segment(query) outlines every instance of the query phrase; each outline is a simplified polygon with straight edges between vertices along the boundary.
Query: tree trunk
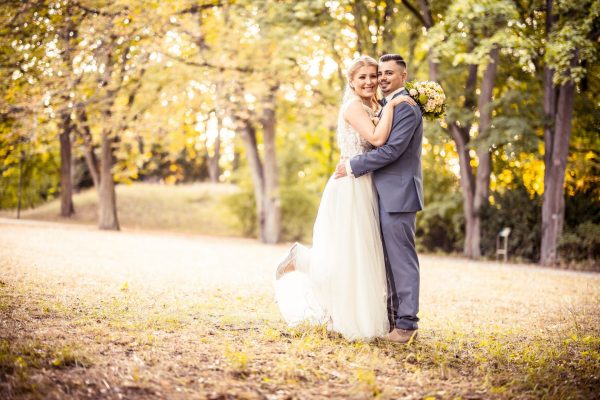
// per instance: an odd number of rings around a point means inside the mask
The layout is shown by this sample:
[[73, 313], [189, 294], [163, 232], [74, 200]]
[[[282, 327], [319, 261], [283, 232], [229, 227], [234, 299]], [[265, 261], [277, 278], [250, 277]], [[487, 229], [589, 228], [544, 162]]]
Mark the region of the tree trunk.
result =
[[429, 72], [430, 80], [433, 81], [438, 81], [438, 65], [433, 59], [433, 57], [432, 50], [429, 50], [428, 55]]
[[79, 131], [80, 135], [83, 139], [84, 143], [84, 158], [93, 182], [95, 188], [99, 193], [100, 187], [99, 167], [92, 139], [91, 132], [88, 123], [87, 113], [83, 107], [79, 107], [78, 112], [78, 118], [81, 124]]
[[[18, 184], [17, 207], [17, 219], [20, 219], [20, 214], [21, 212], [22, 202], [23, 182], [24, 178], [23, 178], [25, 158], [25, 153], [22, 147], [20, 151], [19, 162], [19, 177]], [[23, 146], [21, 143], [21, 147]]]
[[473, 201], [474, 222], [470, 254], [471, 258], [479, 258], [481, 255], [480, 243], [481, 239], [481, 218], [480, 214], [483, 207], [487, 205], [489, 201], [489, 189], [491, 169], [491, 147], [488, 142], [489, 130], [491, 123], [491, 105], [497, 70], [497, 66], [499, 61], [500, 48], [496, 46], [490, 51], [490, 60], [483, 75], [478, 104], [478, 109], [480, 114], [478, 132], [478, 138], [481, 142], [477, 151], [478, 161], [479, 161], [475, 181], [475, 195]]
[[260, 122], [263, 129], [264, 164], [261, 160], [258, 150], [258, 144], [256, 134], [256, 130], [250, 120], [240, 120], [242, 127], [242, 139], [244, 144], [254, 186], [257, 218], [259, 233], [259, 239], [264, 243], [276, 243], [280, 240], [281, 226], [281, 207], [279, 194], [278, 173], [276, 158], [275, 137], [276, 128], [275, 99], [275, 94], [278, 89], [276, 86], [271, 89], [266, 102], [266, 107], [262, 114]]
[[[474, 209], [475, 187], [475, 178], [471, 164], [471, 158], [468, 145], [470, 140], [471, 123], [465, 123], [462, 127], [456, 122], [449, 124], [450, 133], [455, 143], [459, 158], [460, 174], [460, 181], [463, 198], [463, 212], [465, 220], [465, 235], [463, 247], [463, 254], [468, 257], [474, 257], [472, 251], [476, 228], [476, 215]], [[463, 107], [466, 111], [471, 112], [475, 106], [475, 93], [477, 81], [477, 75], [478, 65], [474, 64], [469, 66], [464, 95], [465, 99]]]
[[[123, 80], [126, 56], [127, 50], [121, 56], [122, 61], [121, 72], [121, 79], [120, 84], [116, 87], [111, 89], [107, 89], [107, 98], [109, 99], [102, 113], [105, 126], [102, 132], [101, 139], [101, 148], [99, 176], [100, 180], [99, 201], [99, 228], [107, 230], [120, 230], [117, 214], [116, 194], [114, 180], [112, 173], [113, 159], [113, 147], [114, 139], [111, 134], [111, 129], [115, 129], [113, 118], [112, 107]], [[106, 56], [106, 66], [101, 85], [108, 86], [114, 69], [113, 48], [109, 46]], [[111, 36], [113, 46], [116, 41], [116, 37]]]
[[[555, 131], [556, 103], [558, 96], [558, 88], [554, 85], [553, 78], [555, 70], [545, 66], [544, 69], [544, 99], [543, 103], [544, 119], [544, 162], [545, 166], [551, 165], [553, 139]], [[553, 21], [552, 9], [553, 5], [553, 0], [546, 0], [546, 39], [548, 39], [552, 29]], [[546, 186], [549, 181], [548, 176], [550, 169], [546, 167], [544, 173], [544, 192], [546, 192]]]
[[264, 111], [261, 120], [261, 124], [263, 128], [264, 152], [264, 186], [265, 190], [264, 197], [264, 212], [265, 218], [264, 231], [262, 238], [265, 243], [276, 243], [279, 241], [281, 229], [281, 206], [278, 181], [278, 171], [276, 157], [276, 142], [275, 137], [276, 129], [276, 116], [275, 109], [276, 105], [275, 94], [278, 89], [275, 85], [270, 91], [267, 103], [267, 107]]
[[468, 257], [472, 257], [471, 251], [475, 226], [474, 200], [475, 186], [473, 171], [470, 162], [471, 158], [469, 152], [468, 144], [469, 132], [463, 128], [459, 127], [456, 123], [452, 123], [449, 127], [452, 136], [454, 140], [459, 158], [460, 174], [460, 183], [463, 196], [463, 212], [465, 219], [465, 235], [463, 251], [464, 255]]
[[352, 10], [352, 14], [354, 15], [353, 23], [353, 27], [356, 34], [356, 40], [357, 52], [360, 54], [364, 54], [364, 48], [363, 43], [366, 39], [364, 37], [364, 33], [365, 29], [362, 28], [364, 24], [362, 20], [362, 16], [363, 14], [361, 4], [362, 6], [362, 1], [355, 1], [351, 3]]
[[[419, 0], [419, 5], [421, 9], [422, 19], [423, 24], [426, 29], [427, 30], [431, 29], [434, 25], [432, 14], [429, 6], [427, 0]], [[433, 51], [431, 48], [428, 52], [429, 75], [429, 79], [433, 81], [438, 81], [438, 65], [433, 56]]]
[[[546, 66], [544, 70], [544, 117], [545, 121], [544, 132], [544, 162], [545, 166], [544, 177], [544, 189], [542, 211], [542, 231], [540, 263], [544, 265], [554, 265], [557, 260], [557, 248], [564, 222], [564, 182], [571, 130], [571, 123], [574, 103], [575, 85], [571, 80], [557, 88], [553, 82], [554, 70]], [[554, 20], [553, 10], [553, 0], [546, 0], [546, 37], [549, 38]], [[577, 51], [575, 51], [571, 64], [574, 68], [577, 64]]]
[[220, 155], [220, 148], [221, 142], [220, 135], [222, 127], [222, 122], [223, 120], [219, 111], [215, 111], [215, 116], [217, 120], [217, 134], [215, 139], [214, 148], [214, 153], [211, 157], [210, 153], [208, 156], [208, 170], [210, 179], [212, 183], [219, 183], [220, 169], [219, 165]]
[[265, 242], [263, 225], [265, 220], [263, 203], [264, 205], [264, 188], [265, 186], [263, 170], [263, 166], [259, 156], [256, 135], [256, 130], [249, 119], [240, 122], [243, 124], [242, 133], [242, 138], [246, 151], [246, 155], [250, 169], [253, 182], [255, 197], [257, 221], [259, 232], [259, 237], [262, 242]]
[[113, 158], [112, 153], [112, 147], [113, 141], [106, 128], [102, 134], [100, 173], [99, 208], [99, 228], [107, 230], [120, 230], [117, 213], [115, 186], [112, 173]]
[[545, 173], [545, 187], [542, 210], [542, 231], [541, 254], [540, 262], [544, 265], [551, 265], [557, 262], [557, 248], [564, 224], [564, 189], [565, 175], [569, 150], [569, 144], [572, 127], [572, 118], [574, 105], [575, 87], [574, 81], [570, 80], [561, 86], [559, 90], [554, 137], [552, 141], [551, 154], [545, 167], [548, 172]]
[[394, 10], [396, 6], [395, 1], [391, 0], [386, 0], [383, 14], [382, 19], [378, 25], [383, 28], [381, 36], [381, 45], [380, 49], [379, 54], [386, 54], [391, 52], [393, 48], [394, 34], [392, 27], [393, 27], [392, 20], [394, 14]]
[[72, 163], [71, 132], [73, 130], [73, 126], [69, 111], [66, 110], [61, 113], [61, 120], [60, 127], [61, 131], [59, 135], [60, 145], [61, 164], [60, 168], [61, 190], [61, 208], [60, 215], [63, 217], [70, 217], [75, 213], [72, 196], [73, 196]]
[[92, 179], [95, 190], [99, 190], [100, 185], [100, 181], [98, 161], [95, 153], [93, 145], [90, 143], [85, 143], [84, 153], [84, 157], [87, 167]]
[[554, 85], [553, 80], [554, 70], [546, 66], [544, 69], [544, 161], [545, 168], [544, 173], [544, 190], [542, 210], [542, 235], [541, 244], [540, 263], [546, 265], [553, 264], [556, 258], [556, 251], [555, 246], [557, 239], [555, 236], [557, 229], [552, 229], [556, 222], [555, 212], [557, 208], [552, 202], [554, 197], [549, 194], [555, 191], [554, 184], [556, 180], [551, 174], [555, 171], [551, 168], [553, 155], [553, 143], [555, 135], [556, 105], [556, 101], [558, 97], [558, 88]]
[[[74, 125], [71, 119], [71, 108], [65, 108], [60, 113], [60, 129], [59, 140], [60, 144], [61, 166], [60, 170], [61, 178], [61, 208], [60, 215], [63, 217], [71, 217], [75, 212], [72, 198], [73, 194], [72, 157], [72, 152], [71, 133], [74, 129]], [[65, 23], [57, 32], [60, 40], [59, 45], [61, 48], [61, 57], [64, 64], [65, 76], [70, 76], [70, 72], [72, 68], [73, 52], [75, 47], [74, 41], [78, 35], [77, 25], [73, 19], [73, 13], [72, 4], [65, 2]], [[66, 79], [67, 88], [69, 92], [73, 90], [76, 85], [76, 78]], [[71, 101], [66, 93], [62, 97], [63, 103]]]

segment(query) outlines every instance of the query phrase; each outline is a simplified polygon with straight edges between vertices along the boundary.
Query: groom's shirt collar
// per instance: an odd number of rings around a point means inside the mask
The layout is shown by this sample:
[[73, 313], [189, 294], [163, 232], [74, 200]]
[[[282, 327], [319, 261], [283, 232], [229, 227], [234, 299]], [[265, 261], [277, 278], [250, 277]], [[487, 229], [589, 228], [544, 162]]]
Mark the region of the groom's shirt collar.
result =
[[404, 87], [401, 87], [399, 88], [387, 96], [385, 98], [386, 103], [393, 99], [397, 94], [405, 89]]

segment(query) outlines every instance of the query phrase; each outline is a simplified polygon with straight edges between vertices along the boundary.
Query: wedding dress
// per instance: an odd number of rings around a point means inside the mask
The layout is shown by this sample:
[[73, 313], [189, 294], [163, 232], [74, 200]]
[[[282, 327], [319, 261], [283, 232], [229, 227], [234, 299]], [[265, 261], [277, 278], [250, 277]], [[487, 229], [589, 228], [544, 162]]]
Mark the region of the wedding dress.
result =
[[[387, 334], [389, 326], [387, 311], [386, 279], [383, 250], [380, 233], [377, 197], [370, 174], [356, 178], [348, 176], [340, 179], [329, 178], [323, 193], [313, 231], [313, 247], [309, 248], [296, 243], [289, 254], [293, 257], [294, 271], [281, 275], [275, 282], [275, 295], [281, 314], [291, 327], [306, 322], [313, 324], [327, 324], [328, 329], [339, 333], [349, 340], [363, 339], [367, 340]], [[351, 101], [361, 101], [355, 96], [342, 104], [338, 120], [337, 139], [342, 158], [349, 158], [373, 148], [358, 132], [344, 120], [343, 114]], [[365, 106], [368, 113], [373, 116], [373, 111]]]

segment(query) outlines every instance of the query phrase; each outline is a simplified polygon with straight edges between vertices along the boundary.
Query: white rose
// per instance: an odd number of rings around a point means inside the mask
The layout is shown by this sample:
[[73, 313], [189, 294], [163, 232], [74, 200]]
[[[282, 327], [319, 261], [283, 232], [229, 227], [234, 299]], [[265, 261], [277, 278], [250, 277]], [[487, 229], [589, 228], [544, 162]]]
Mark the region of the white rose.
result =
[[413, 89], [410, 89], [409, 94], [412, 96], [417, 96], [418, 93], [417, 90]]

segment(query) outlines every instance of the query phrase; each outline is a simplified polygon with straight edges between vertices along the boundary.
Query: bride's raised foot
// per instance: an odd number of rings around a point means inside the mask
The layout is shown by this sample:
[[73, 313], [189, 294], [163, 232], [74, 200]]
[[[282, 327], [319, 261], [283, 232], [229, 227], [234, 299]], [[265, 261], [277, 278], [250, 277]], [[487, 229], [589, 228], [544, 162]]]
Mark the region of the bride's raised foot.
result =
[[278, 264], [276, 271], [276, 279], [280, 279], [284, 275], [295, 270], [296, 268], [296, 252], [298, 244], [297, 242], [293, 244], [285, 258]]

